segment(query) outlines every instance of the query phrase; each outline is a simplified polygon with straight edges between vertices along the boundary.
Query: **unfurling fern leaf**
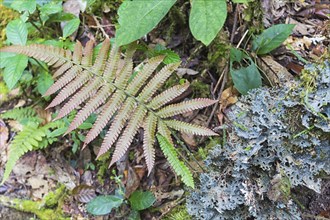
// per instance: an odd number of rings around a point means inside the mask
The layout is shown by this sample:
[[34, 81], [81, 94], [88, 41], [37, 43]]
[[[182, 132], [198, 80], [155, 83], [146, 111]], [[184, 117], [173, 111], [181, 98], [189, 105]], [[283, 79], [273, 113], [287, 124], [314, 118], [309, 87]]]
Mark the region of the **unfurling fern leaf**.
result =
[[43, 61], [57, 69], [53, 75], [58, 78], [45, 94], [47, 96], [60, 91], [47, 108], [53, 107], [65, 102], [58, 115], [57, 119], [65, 116], [82, 104], [86, 104], [79, 111], [69, 127], [67, 133], [75, 129], [91, 114], [97, 109], [102, 109], [95, 123], [88, 133], [85, 140], [85, 146], [97, 136], [108, 123], [110, 127], [99, 152], [98, 157], [106, 152], [115, 144], [114, 152], [110, 166], [121, 158], [131, 144], [140, 127], [144, 128], [144, 140], [143, 149], [149, 174], [153, 167], [155, 155], [154, 139], [157, 132], [164, 136], [169, 143], [173, 143], [170, 133], [169, 128], [194, 134], [208, 136], [217, 134], [207, 128], [175, 120], [170, 120], [169, 117], [197, 109], [204, 108], [217, 102], [215, 100], [205, 99], [196, 99], [166, 106], [172, 100], [180, 95], [188, 88], [188, 84], [181, 85], [170, 88], [157, 95], [157, 91], [177, 68], [180, 63], [170, 64], [163, 67], [158, 73], [153, 74], [165, 57], [159, 56], [149, 59], [132, 80], [133, 66], [132, 57], [135, 51], [136, 44], [130, 44], [122, 60], [120, 48], [113, 46], [109, 54], [110, 42], [107, 38], [103, 44], [93, 64], [93, 41], [88, 42], [84, 50], [78, 41], [75, 46], [74, 52], [50, 46], [39, 45], [21, 46], [11, 46], [0, 49], [0, 51], [23, 54]]
[[160, 146], [165, 156], [176, 173], [177, 174], [182, 177], [182, 181], [188, 186], [194, 188], [194, 183], [192, 175], [188, 168], [183, 162], [178, 159], [178, 156], [175, 148], [174, 147], [164, 136], [157, 134], [157, 138]]

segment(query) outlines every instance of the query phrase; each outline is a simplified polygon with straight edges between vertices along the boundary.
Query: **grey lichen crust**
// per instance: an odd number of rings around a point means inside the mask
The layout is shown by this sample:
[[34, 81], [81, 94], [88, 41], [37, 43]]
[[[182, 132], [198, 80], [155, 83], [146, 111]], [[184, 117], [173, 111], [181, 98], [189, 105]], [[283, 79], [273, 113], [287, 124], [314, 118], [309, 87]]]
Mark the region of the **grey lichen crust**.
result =
[[206, 165], [210, 171], [200, 175], [200, 187], [192, 192], [187, 200], [187, 208], [189, 213], [198, 219], [244, 219], [251, 217], [258, 219], [301, 219], [299, 204], [291, 193], [291, 189], [298, 186], [304, 186], [320, 194], [321, 187], [319, 174], [330, 175], [330, 65], [327, 61], [324, 65], [315, 66], [311, 65], [306, 66], [305, 71], [313, 71], [316, 75], [313, 89], [304, 87], [301, 82], [288, 88], [280, 88], [276, 89], [262, 88], [253, 90], [227, 111], [227, 143], [223, 146], [217, 145], [210, 153], [206, 161]]

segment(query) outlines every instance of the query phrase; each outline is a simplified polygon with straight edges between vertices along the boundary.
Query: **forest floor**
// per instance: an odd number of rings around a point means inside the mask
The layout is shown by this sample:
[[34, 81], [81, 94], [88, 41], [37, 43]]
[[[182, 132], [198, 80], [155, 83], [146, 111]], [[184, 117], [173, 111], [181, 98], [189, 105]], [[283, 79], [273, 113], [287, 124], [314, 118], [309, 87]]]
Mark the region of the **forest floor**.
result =
[[[291, 36], [282, 45], [260, 61], [260, 67], [266, 75], [263, 86], [281, 86], [274, 78], [274, 73], [283, 72], [293, 78], [298, 78], [304, 67], [304, 62], [320, 63], [329, 58], [330, 34], [330, 23], [329, 18], [330, 4], [326, 1], [309, 0], [301, 1], [280, 1], [264, 0], [261, 4], [252, 2], [249, 7], [239, 4], [228, 4], [228, 16], [224, 27], [213, 42], [207, 47], [194, 39], [189, 30], [188, 19], [189, 5], [180, 1], [153, 31], [145, 37], [140, 43], [150, 48], [160, 45], [170, 49], [179, 55], [182, 60], [179, 73], [170, 80], [174, 82], [184, 78], [191, 82], [191, 89], [179, 98], [208, 97], [219, 100], [219, 105], [200, 111], [194, 111], [181, 116], [183, 120], [199, 124], [215, 130], [226, 122], [225, 109], [237, 102], [239, 95], [233, 86], [229, 73], [229, 45], [241, 45], [248, 51], [251, 47], [245, 34], [247, 30], [257, 33], [275, 24], [283, 23], [296, 25]], [[83, 150], [81, 141], [77, 141], [79, 133], [65, 135], [50, 147], [42, 150], [29, 152], [22, 157], [15, 166], [9, 178], [0, 188], [0, 219], [20, 219], [47, 218], [47, 211], [56, 213], [60, 210], [63, 215], [75, 219], [127, 219], [130, 212], [130, 205], [126, 203], [108, 215], [95, 217], [87, 213], [85, 203], [97, 195], [112, 194], [119, 187], [112, 170], [116, 168], [116, 176], [122, 175], [121, 181], [127, 195], [138, 189], [149, 190], [155, 195], [156, 201], [150, 209], [141, 212], [141, 219], [170, 219], [177, 207], [183, 207], [188, 190], [173, 172], [160, 149], [156, 148], [156, 163], [153, 171], [148, 177], [142, 151], [142, 135], [136, 136], [128, 154], [118, 163], [109, 170], [104, 162], [95, 160], [100, 142], [94, 142]], [[84, 46], [88, 40], [99, 41], [106, 35], [112, 39], [115, 35], [116, 12], [106, 7], [100, 7], [94, 14], [80, 13], [82, 22], [78, 34], [71, 40], [79, 40]], [[23, 92], [17, 88], [5, 94], [0, 94], [0, 114], [14, 108], [30, 106], [36, 110], [39, 117], [46, 122], [50, 122], [56, 109], [44, 110], [44, 106], [39, 105], [39, 101], [36, 97], [31, 98], [34, 88], [27, 87]], [[203, 160], [215, 142], [220, 142], [221, 138], [208, 139], [181, 134], [181, 140], [195, 159], [186, 155], [187, 160], [197, 179], [199, 173], [203, 172]], [[323, 181], [322, 198], [313, 194], [303, 202], [306, 206], [306, 219], [330, 219], [330, 206], [325, 211], [318, 208], [330, 205], [330, 179]], [[22, 126], [17, 120], [0, 120], [0, 178], [3, 175], [9, 147], [11, 142]], [[18, 207], [23, 201], [14, 199], [30, 200], [41, 206], [45, 203], [45, 196], [59, 188], [65, 185], [65, 190], [54, 196], [59, 202], [47, 207], [42, 213], [29, 204], [23, 207]], [[72, 146], [78, 143], [78, 150], [73, 153]], [[81, 129], [82, 136], [87, 133]], [[140, 60], [139, 54], [135, 59]], [[314, 214], [320, 218], [313, 218]]]

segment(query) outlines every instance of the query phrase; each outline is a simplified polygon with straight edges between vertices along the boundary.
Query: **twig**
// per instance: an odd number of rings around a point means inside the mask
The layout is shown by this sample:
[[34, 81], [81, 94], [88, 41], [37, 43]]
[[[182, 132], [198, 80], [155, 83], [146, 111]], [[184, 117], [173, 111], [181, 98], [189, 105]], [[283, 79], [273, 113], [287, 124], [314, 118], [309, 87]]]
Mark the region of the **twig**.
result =
[[107, 34], [103, 28], [103, 27], [99, 22], [96, 17], [97, 16], [93, 16], [93, 18], [97, 25], [96, 27], [98, 27], [106, 38], [109, 38], [108, 34]]

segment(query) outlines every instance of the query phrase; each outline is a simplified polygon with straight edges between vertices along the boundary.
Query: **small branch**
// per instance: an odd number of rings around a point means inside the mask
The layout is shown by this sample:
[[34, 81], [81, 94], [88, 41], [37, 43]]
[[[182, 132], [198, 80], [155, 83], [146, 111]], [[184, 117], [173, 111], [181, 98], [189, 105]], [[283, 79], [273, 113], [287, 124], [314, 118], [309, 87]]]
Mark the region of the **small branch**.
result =
[[103, 26], [101, 25], [96, 17], [97, 16], [93, 16], [93, 18], [97, 25], [95, 26], [100, 29], [104, 36], [104, 37], [109, 38], [108, 34], [107, 34], [103, 28]]

